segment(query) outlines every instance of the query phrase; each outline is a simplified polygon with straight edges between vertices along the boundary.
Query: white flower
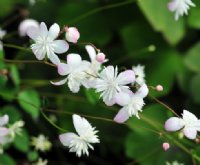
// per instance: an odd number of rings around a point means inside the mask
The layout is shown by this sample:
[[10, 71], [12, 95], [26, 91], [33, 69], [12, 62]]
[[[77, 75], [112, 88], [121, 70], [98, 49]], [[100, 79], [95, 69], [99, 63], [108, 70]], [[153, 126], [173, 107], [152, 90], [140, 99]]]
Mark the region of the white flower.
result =
[[4, 36], [5, 36], [7, 32], [4, 30], [0, 28], [0, 40], [2, 40]]
[[9, 119], [8, 115], [3, 115], [5, 116], [0, 117], [0, 144], [4, 144], [5, 142], [5, 138], [8, 134], [9, 133], [9, 129], [6, 127], [4, 126], [8, 123]]
[[40, 157], [37, 162], [32, 165], [47, 165], [48, 161], [49, 160], [44, 159], [46, 160], [42, 160]]
[[131, 70], [127, 70], [123, 72], [118, 75], [118, 70], [116, 66], [115, 70], [113, 66], [108, 66], [101, 71], [99, 75], [99, 78], [96, 79], [96, 85], [95, 83], [96, 92], [101, 92], [100, 98], [101, 96], [106, 105], [110, 106], [114, 104], [115, 102], [115, 95], [120, 92], [123, 91], [129, 91], [129, 87], [125, 85], [128, 84], [133, 83], [135, 79], [135, 75], [133, 71]]
[[78, 39], [80, 38], [80, 34], [77, 28], [73, 27], [68, 27], [70, 28], [66, 27], [66, 36], [65, 34], [66, 39], [68, 42], [77, 43]]
[[185, 165], [182, 163], [177, 162], [179, 161], [173, 161], [172, 163], [166, 162], [166, 165]]
[[39, 150], [43, 152], [48, 151], [50, 150], [52, 145], [50, 141], [49, 142], [48, 138], [41, 134], [42, 135], [40, 135], [37, 137], [32, 137], [32, 141], [31, 142], [32, 146], [34, 146], [36, 150]]
[[9, 131], [9, 135], [11, 140], [13, 140], [18, 133], [20, 136], [22, 129], [22, 128], [24, 125], [25, 124], [24, 121], [20, 120], [18, 121], [17, 121], [12, 125], [10, 126]]
[[195, 4], [190, 0], [170, 0], [172, 1], [168, 3], [168, 9], [173, 12], [175, 12], [175, 20], [178, 20], [179, 18], [179, 16], [183, 16], [185, 13], [187, 16], [188, 12], [189, 8], [190, 10], [190, 6], [195, 7]]
[[39, 24], [36, 20], [32, 19], [26, 19], [22, 21], [19, 25], [18, 32], [19, 30], [19, 35], [22, 36], [26, 36], [27, 34], [27, 32], [30, 27], [39, 28]]
[[145, 76], [144, 69], [145, 67], [141, 65], [136, 65], [138, 66], [133, 66], [132, 69], [134, 71], [135, 75], [136, 79], [135, 77], [135, 82], [140, 85], [143, 85], [145, 82]]
[[190, 112], [186, 110], [183, 110], [182, 118], [174, 117], [169, 118], [165, 123], [165, 129], [168, 131], [177, 131], [183, 128], [183, 132], [186, 137], [190, 139], [195, 139], [197, 135], [197, 131], [200, 131], [200, 121], [195, 115]]
[[55, 23], [50, 27], [49, 32], [44, 22], [42, 22], [39, 27], [39, 28], [34, 27], [30, 27], [27, 32], [28, 36], [35, 41], [35, 44], [32, 44], [31, 47], [32, 50], [38, 60], [43, 60], [47, 54], [47, 56], [51, 62], [57, 65], [60, 61], [58, 57], [55, 53], [59, 54], [64, 53], [69, 49], [69, 46], [67, 42], [63, 40], [54, 40], [58, 37], [60, 30], [60, 29], [59, 25]]
[[58, 66], [58, 73], [63, 76], [67, 76], [66, 78], [58, 82], [50, 82], [54, 85], [62, 85], [66, 83], [68, 80], [68, 86], [73, 93], [77, 93], [80, 89], [81, 84], [82, 85], [86, 87], [87, 87], [87, 74], [84, 72], [89, 68], [90, 64], [88, 61], [82, 61], [81, 56], [77, 54], [70, 54], [68, 55], [67, 56], [67, 64], [63, 63], [59, 63]]
[[73, 115], [73, 123], [77, 133], [78, 133], [78, 135], [74, 133], [71, 132], [62, 134], [59, 137], [60, 140], [63, 145], [68, 147], [71, 149], [68, 151], [72, 152], [76, 152], [76, 155], [79, 157], [83, 154], [89, 155], [88, 149], [91, 148], [93, 151], [93, 146], [89, 143], [98, 143], [100, 142], [97, 135], [96, 134], [98, 131], [95, 130], [95, 127], [92, 127], [88, 121], [84, 118], [81, 117], [77, 115]]
[[117, 94], [116, 95], [115, 99], [117, 104], [118, 104], [122, 107], [113, 120], [119, 123], [122, 123], [129, 119], [129, 117], [133, 116], [134, 115], [139, 119], [138, 111], [142, 111], [142, 107], [143, 107], [145, 103], [144, 104], [143, 98], [146, 97], [149, 91], [146, 85], [147, 84], [143, 84], [135, 94], [131, 92], [129, 93], [121, 92]]

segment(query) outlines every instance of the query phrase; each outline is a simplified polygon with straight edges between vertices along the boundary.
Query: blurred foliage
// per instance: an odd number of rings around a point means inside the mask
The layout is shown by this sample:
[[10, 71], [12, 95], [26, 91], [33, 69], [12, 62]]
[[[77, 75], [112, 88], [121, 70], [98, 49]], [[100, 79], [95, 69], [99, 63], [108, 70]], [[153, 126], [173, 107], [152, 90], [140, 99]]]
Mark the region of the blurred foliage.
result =
[[[67, 25], [77, 27], [81, 34], [80, 42], [92, 43], [109, 57], [109, 64], [119, 65], [120, 70], [123, 67], [130, 68], [134, 65], [140, 64], [145, 65], [147, 84], [153, 86], [160, 84], [164, 86], [164, 92], [150, 91], [150, 94], [162, 100], [173, 108], [179, 115], [183, 109], [188, 109], [193, 113], [200, 116], [200, 52], [200, 0], [194, 0], [196, 7], [190, 10], [188, 16], [181, 17], [179, 21], [174, 21], [174, 14], [167, 10], [168, 0], [141, 0], [135, 1], [101, 0], [36, 0], [35, 6], [30, 6], [28, 0], [0, 0], [0, 20], [3, 27], [8, 33], [3, 42], [26, 47], [30, 45], [27, 38], [20, 38], [16, 33], [19, 22], [27, 17], [46, 22], [49, 26], [56, 21], [61, 27]], [[0, 165], [7, 165], [22, 164], [26, 162], [34, 162], [41, 156], [48, 159], [50, 164], [77, 164], [83, 162], [87, 164], [123, 164], [160, 165], [177, 160], [186, 164], [192, 164], [191, 156], [184, 151], [182, 145], [193, 149], [193, 153], [199, 155], [200, 147], [193, 142], [180, 138], [178, 133], [169, 134], [166, 138], [156, 133], [162, 133], [165, 120], [173, 114], [157, 104], [150, 98], [145, 100], [146, 105], [139, 121], [134, 117], [129, 120], [126, 125], [119, 125], [115, 123], [89, 118], [88, 119], [99, 131], [101, 141], [100, 145], [96, 145], [94, 151], [90, 152], [90, 157], [77, 158], [62, 147], [58, 140], [59, 131], [47, 122], [40, 114], [40, 109], [56, 109], [56, 113], [44, 111], [48, 115], [55, 115], [55, 123], [64, 129], [74, 131], [72, 123], [71, 114], [75, 113], [112, 119], [120, 107], [107, 107], [98, 99], [98, 95], [92, 90], [82, 89], [79, 94], [71, 94], [66, 85], [59, 87], [52, 86], [49, 81], [59, 78], [55, 69], [44, 64], [6, 63], [2, 59], [21, 60], [35, 60], [34, 54], [5, 47], [4, 51], [0, 51], [0, 70], [4, 70], [9, 73], [0, 76], [1, 115], [6, 114], [10, 115], [10, 123], [19, 120], [24, 120], [26, 124], [21, 136], [17, 136], [13, 144], [6, 147], [5, 154], [0, 155]], [[53, 150], [47, 154], [35, 152], [30, 145], [30, 137], [40, 133], [46, 134], [53, 143]], [[84, 49], [84, 45], [71, 45], [69, 52], [80, 53], [84, 59], [88, 59], [88, 55]], [[162, 149], [162, 142], [170, 142], [171, 148], [166, 153]], [[154, 45], [157, 49], [153, 51], [148, 50], [150, 45]], [[28, 11], [29, 15], [19, 15], [23, 11]], [[66, 59], [64, 54], [61, 58]], [[61, 111], [66, 113], [57, 113]]]

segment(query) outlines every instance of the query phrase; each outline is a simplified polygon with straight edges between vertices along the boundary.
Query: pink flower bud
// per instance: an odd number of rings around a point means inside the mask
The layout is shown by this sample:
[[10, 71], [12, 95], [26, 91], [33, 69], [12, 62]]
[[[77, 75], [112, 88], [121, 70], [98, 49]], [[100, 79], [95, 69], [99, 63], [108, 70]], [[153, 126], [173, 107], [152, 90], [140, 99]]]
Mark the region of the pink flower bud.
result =
[[32, 19], [27, 19], [23, 20], [20, 24], [18, 29], [19, 33], [20, 36], [26, 36], [27, 34], [28, 29], [31, 27], [33, 27], [38, 28], [39, 26], [39, 24], [36, 20]]
[[164, 150], [165, 151], [166, 151], [170, 148], [170, 144], [166, 142], [165, 143], [164, 142], [162, 146]]
[[103, 53], [98, 53], [96, 57], [96, 59], [99, 63], [103, 63], [105, 60], [105, 54]]
[[77, 43], [78, 39], [80, 38], [80, 34], [77, 28], [73, 27], [70, 27], [66, 29], [66, 36], [65, 34], [66, 39], [68, 42]]
[[156, 88], [156, 90], [160, 92], [161, 91], [163, 91], [163, 86], [161, 85], [157, 85]]

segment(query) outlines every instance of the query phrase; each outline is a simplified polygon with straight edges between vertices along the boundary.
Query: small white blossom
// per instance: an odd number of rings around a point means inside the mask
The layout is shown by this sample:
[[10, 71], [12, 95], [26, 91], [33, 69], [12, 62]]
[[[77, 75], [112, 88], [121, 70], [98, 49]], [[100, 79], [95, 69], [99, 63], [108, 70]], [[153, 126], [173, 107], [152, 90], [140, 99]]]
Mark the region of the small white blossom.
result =
[[32, 146], [34, 146], [36, 150], [39, 150], [43, 152], [48, 151], [51, 149], [52, 145], [50, 141], [49, 142], [48, 138], [41, 134], [42, 135], [40, 135], [37, 137], [32, 137], [32, 141], [31, 142]]
[[67, 76], [66, 78], [58, 82], [50, 82], [54, 85], [61, 85], [65, 84], [68, 80], [68, 86], [70, 90], [74, 93], [76, 93], [80, 90], [80, 86], [82, 85], [86, 87], [87, 87], [87, 76], [86, 72], [88, 69], [90, 65], [90, 64], [88, 61], [82, 60], [80, 55], [76, 54], [71, 54], [67, 55], [67, 64], [63, 63], [59, 63], [58, 66], [58, 73], [63, 76]]
[[67, 42], [63, 40], [54, 40], [58, 37], [60, 30], [60, 29], [59, 25], [55, 23], [51, 26], [49, 30], [47, 28], [45, 23], [43, 21], [38, 28], [36, 27], [30, 27], [27, 32], [28, 36], [36, 42], [30, 46], [33, 52], [38, 60], [43, 60], [47, 54], [47, 56], [51, 62], [57, 65], [58, 64], [60, 63], [60, 59], [58, 57], [55, 53], [60, 54], [65, 53], [69, 48], [69, 46]]
[[177, 131], [183, 128], [183, 134], [189, 139], [195, 139], [197, 135], [197, 131], [200, 131], [200, 121], [195, 115], [190, 112], [186, 110], [183, 110], [182, 118], [174, 117], [169, 118], [165, 123], [165, 129], [168, 131]]
[[39, 28], [39, 24], [36, 20], [32, 19], [26, 19], [22, 21], [19, 25], [18, 32], [19, 30], [19, 35], [22, 36], [26, 36], [27, 34], [27, 32], [30, 27]]
[[71, 149], [68, 151], [73, 152], [75, 152], [78, 157], [79, 157], [83, 154], [86, 154], [88, 157], [89, 153], [88, 150], [89, 148], [93, 150], [93, 145], [92, 147], [91, 143], [98, 143], [100, 142], [97, 135], [96, 134], [98, 131], [95, 130], [95, 127], [92, 127], [88, 121], [84, 118], [81, 117], [77, 115], [73, 115], [73, 123], [77, 133], [78, 133], [78, 135], [74, 133], [71, 132], [62, 134], [59, 137], [60, 140], [63, 145], [68, 147]]
[[144, 69], [145, 67], [141, 65], [136, 65], [138, 66], [133, 66], [132, 69], [134, 71], [135, 75], [135, 82], [140, 85], [143, 85], [145, 82], [145, 76]]
[[166, 162], [166, 165], [185, 165], [182, 163], [177, 162], [179, 161], [173, 161], [172, 163]]
[[118, 70], [116, 66], [115, 70], [113, 66], [108, 66], [101, 71], [99, 75], [99, 78], [96, 79], [96, 85], [95, 83], [96, 92], [101, 92], [100, 98], [101, 96], [106, 105], [110, 106], [114, 104], [115, 102], [115, 95], [120, 92], [123, 91], [130, 91], [128, 86], [126, 85], [132, 83], [133, 83], [135, 79], [135, 75], [133, 71], [131, 70], [127, 70], [123, 72], [121, 72], [118, 76]]
[[141, 112], [144, 105], [145, 104], [143, 98], [147, 96], [149, 90], [148, 89], [146, 85], [147, 84], [143, 84], [140, 88], [136, 93], [128, 92], [130, 93], [121, 92], [117, 94], [116, 95], [115, 99], [117, 104], [121, 106], [123, 106], [122, 107], [113, 120], [119, 123], [122, 123], [129, 119], [129, 117], [133, 116], [134, 114], [139, 120], [139, 116], [138, 114], [139, 110]]
[[9, 119], [8, 115], [3, 115], [5, 116], [0, 117], [0, 144], [1, 152], [0, 153], [3, 153], [3, 145], [7, 142], [6, 137], [9, 133], [9, 127], [8, 129], [5, 125], [8, 123]]
[[14, 124], [10, 126], [9, 131], [9, 135], [11, 139], [14, 139], [17, 134], [20, 135], [22, 131], [22, 128], [24, 125], [25, 124], [24, 121], [20, 121], [22, 120], [15, 122]]
[[40, 157], [36, 163], [33, 163], [33, 165], [47, 165], [48, 161], [49, 160], [44, 159], [46, 160], [44, 160], [41, 158]]
[[4, 36], [5, 36], [7, 32], [4, 30], [0, 28], [0, 40], [2, 40]]
[[195, 7], [195, 4], [190, 0], [170, 0], [172, 1], [168, 3], [168, 8], [171, 12], [175, 12], [175, 20], [178, 20], [179, 18], [179, 16], [183, 16], [185, 13], [187, 16], [188, 12], [189, 8], [190, 10], [190, 6]]

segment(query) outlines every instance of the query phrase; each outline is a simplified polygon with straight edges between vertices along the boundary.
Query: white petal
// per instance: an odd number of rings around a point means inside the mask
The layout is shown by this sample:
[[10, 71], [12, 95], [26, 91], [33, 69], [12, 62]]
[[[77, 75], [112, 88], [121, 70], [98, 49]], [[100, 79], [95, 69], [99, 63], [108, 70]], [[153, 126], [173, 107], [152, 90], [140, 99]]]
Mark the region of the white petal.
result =
[[196, 138], [197, 134], [197, 130], [193, 128], [189, 128], [185, 127], [183, 130], [184, 135], [188, 138], [193, 140], [194, 139]]
[[61, 75], [65, 75], [69, 74], [69, 65], [64, 63], [60, 63], [57, 65], [58, 71], [58, 73]]
[[74, 65], [79, 65], [80, 64], [82, 60], [80, 55], [78, 54], [70, 53], [72, 54], [68, 54], [67, 57], [67, 64]]
[[67, 82], [67, 78], [64, 79], [57, 82], [50, 81], [51, 83], [52, 84], [58, 86], [65, 84]]
[[39, 30], [40, 36], [43, 37], [47, 37], [48, 34], [48, 30], [46, 25], [43, 21], [40, 25]]
[[27, 34], [31, 39], [36, 40], [39, 35], [39, 27], [31, 27], [27, 29]]
[[60, 30], [60, 28], [58, 24], [54, 23], [50, 28], [48, 34], [48, 38], [52, 40], [56, 39], [58, 37]]
[[111, 106], [115, 104], [116, 102], [115, 103], [115, 98], [113, 98], [109, 100], [108, 100], [104, 98], [103, 99], [104, 103], [108, 106]]
[[43, 60], [45, 57], [46, 53], [47, 52], [42, 49], [38, 49], [32, 48], [32, 50], [38, 60]]
[[137, 96], [139, 96], [143, 98], [147, 96], [149, 92], [149, 90], [146, 84], [143, 84], [138, 90], [136, 93]]
[[90, 45], [86, 45], [85, 48], [87, 52], [88, 53], [91, 60], [91, 61], [96, 60], [96, 52], [94, 48]]
[[79, 116], [79, 115], [74, 114], [73, 117], [73, 123], [75, 128], [77, 132], [80, 136], [83, 135], [84, 135], [89, 131], [87, 130], [92, 128], [92, 127], [88, 121], [84, 118]]
[[118, 105], [123, 106], [127, 105], [130, 101], [131, 100], [131, 96], [129, 94], [122, 92], [118, 93], [117, 93], [115, 97], [115, 100]]
[[61, 142], [64, 146], [69, 146], [72, 140], [78, 137], [75, 133], [69, 132], [70, 133], [66, 133], [59, 135], [59, 138]]
[[0, 136], [4, 136], [8, 134], [9, 133], [9, 129], [8, 129], [4, 127], [0, 127]]
[[181, 129], [184, 125], [184, 124], [183, 120], [177, 117], [172, 117], [168, 119], [165, 123], [165, 129], [168, 131], [177, 131]]
[[197, 122], [198, 120], [196, 116], [190, 112], [186, 110], [183, 110], [183, 114], [182, 114], [184, 122], [185, 121], [190, 121]]
[[52, 43], [54, 43], [54, 52], [59, 54], [67, 52], [68, 48], [69, 50], [69, 45], [66, 41], [62, 40], [56, 40]]
[[122, 85], [129, 84], [129, 83], [133, 83], [135, 80], [135, 74], [132, 70], [129, 70], [122, 72], [118, 75], [117, 80], [118, 83]]
[[18, 29], [20, 36], [26, 36], [27, 35], [27, 31], [30, 27], [34, 27], [39, 28], [39, 24], [36, 20], [32, 19], [27, 19], [23, 20], [20, 24]]
[[50, 60], [53, 64], [58, 65], [60, 62], [60, 60], [57, 55], [52, 52], [51, 51], [49, 55], [48, 53], [48, 56]]
[[128, 111], [124, 108], [120, 109], [120, 110], [117, 114], [114, 119], [115, 122], [119, 123], [123, 123], [129, 119], [129, 115]]
[[0, 117], [0, 126], [3, 126], [8, 123], [9, 119], [9, 116], [7, 115], [3, 115], [5, 116]]

